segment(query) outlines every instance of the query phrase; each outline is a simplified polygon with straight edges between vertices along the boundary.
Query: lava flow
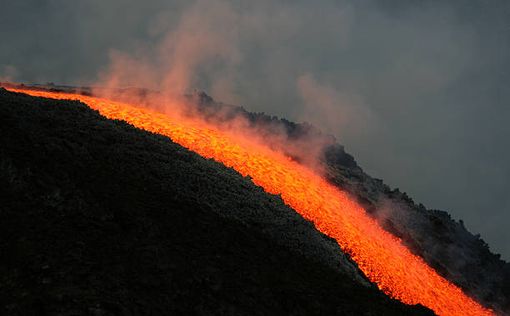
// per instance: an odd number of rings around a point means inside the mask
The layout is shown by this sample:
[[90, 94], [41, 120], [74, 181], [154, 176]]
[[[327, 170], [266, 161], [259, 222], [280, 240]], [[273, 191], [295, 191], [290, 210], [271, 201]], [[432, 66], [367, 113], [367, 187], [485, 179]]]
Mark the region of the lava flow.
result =
[[408, 304], [422, 304], [440, 315], [491, 315], [492, 311], [483, 307], [465, 294], [462, 290], [441, 276], [419, 257], [413, 254], [394, 236], [382, 229], [377, 222], [368, 215], [365, 210], [346, 194], [330, 184], [314, 172], [284, 156], [259, 144], [255, 144], [220, 130], [213, 126], [197, 120], [178, 118], [135, 106], [102, 98], [73, 94], [34, 90], [9, 89], [9, 90], [47, 98], [78, 100], [97, 110], [106, 118], [124, 120], [141, 129], [167, 136], [177, 143], [207, 158], [212, 158], [236, 170], [244, 176], [249, 175], [255, 183], [269, 193], [280, 194], [284, 202], [304, 217], [314, 223], [318, 230], [335, 239], [343, 251], [349, 254], [366, 276], [388, 295]]

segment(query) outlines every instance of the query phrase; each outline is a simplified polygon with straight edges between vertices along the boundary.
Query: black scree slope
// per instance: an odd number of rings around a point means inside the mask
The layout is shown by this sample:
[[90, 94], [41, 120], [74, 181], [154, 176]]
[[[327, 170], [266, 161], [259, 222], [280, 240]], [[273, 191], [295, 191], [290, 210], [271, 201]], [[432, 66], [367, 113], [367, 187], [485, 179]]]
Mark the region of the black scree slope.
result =
[[388, 298], [362, 279], [355, 267], [341, 252], [333, 241], [318, 233], [313, 226], [283, 204], [280, 198], [266, 194], [248, 179], [213, 161], [204, 159], [163, 137], [136, 129], [123, 122], [107, 120], [81, 103], [38, 98], [12, 93], [0, 88], [0, 315], [158, 315], [181, 314], [263, 315], [276, 314], [309, 315], [313, 314], [364, 315], [427, 315], [431, 312], [422, 307], [407, 306]]

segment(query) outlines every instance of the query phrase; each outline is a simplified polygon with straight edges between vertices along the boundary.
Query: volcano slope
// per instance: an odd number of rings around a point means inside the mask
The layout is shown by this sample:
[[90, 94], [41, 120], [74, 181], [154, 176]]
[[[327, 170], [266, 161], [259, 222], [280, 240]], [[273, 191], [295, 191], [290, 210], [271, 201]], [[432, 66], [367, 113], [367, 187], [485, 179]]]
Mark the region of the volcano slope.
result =
[[[367, 174], [333, 137], [322, 133], [318, 128], [306, 123], [299, 124], [262, 113], [252, 113], [239, 106], [226, 105], [215, 101], [202, 91], [188, 96], [191, 105], [197, 108], [194, 112], [213, 122], [223, 122], [228, 127], [231, 121], [237, 121], [241, 118], [267, 142], [271, 142], [275, 133], [279, 135], [277, 141], [268, 144], [272, 147], [284, 152], [300, 163], [315, 169], [318, 161], [320, 165], [319, 170], [328, 181], [342, 190], [350, 193], [385, 230], [400, 238], [410, 251], [422, 258], [441, 275], [461, 288], [473, 298], [491, 308], [498, 314], [510, 315], [510, 263], [501, 260], [500, 256], [491, 252], [488, 245], [479, 235], [475, 235], [468, 231], [461, 220], [456, 222], [446, 211], [426, 209], [424, 205], [415, 203], [407, 194], [397, 189], [392, 189], [381, 180], [373, 178]], [[315, 158], [310, 160], [310, 152], [315, 153]]]
[[408, 315], [427, 315], [432, 313], [425, 308], [404, 305], [385, 296], [363, 278], [355, 266], [343, 255], [335, 242], [318, 232], [277, 197], [267, 194], [248, 179], [216, 162], [202, 158], [164, 137], [139, 130], [123, 122], [108, 120], [79, 102], [44, 99], [9, 92], [0, 89], [0, 315], [116, 315], [205, 314], [265, 315], [269, 314]]

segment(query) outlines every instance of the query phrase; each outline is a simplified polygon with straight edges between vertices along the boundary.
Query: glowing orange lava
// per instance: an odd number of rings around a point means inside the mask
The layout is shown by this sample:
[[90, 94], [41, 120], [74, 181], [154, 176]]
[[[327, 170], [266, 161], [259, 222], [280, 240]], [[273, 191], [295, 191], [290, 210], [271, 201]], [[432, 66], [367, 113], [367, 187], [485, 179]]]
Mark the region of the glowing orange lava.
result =
[[42, 91], [9, 89], [9, 90], [47, 98], [79, 100], [98, 111], [107, 118], [124, 120], [137, 127], [169, 137], [175, 142], [207, 158], [212, 158], [236, 170], [244, 176], [248, 175], [267, 192], [280, 195], [287, 204], [304, 217], [314, 223], [318, 230], [335, 239], [343, 250], [351, 256], [369, 279], [376, 284], [386, 294], [408, 304], [421, 304], [428, 307], [440, 315], [491, 315], [492, 311], [484, 308], [431, 268], [419, 257], [414, 255], [395, 237], [381, 228], [376, 221], [366, 214], [365, 210], [346, 194], [330, 184], [312, 171], [282, 155], [267, 148], [233, 136], [203, 122], [189, 119], [176, 119], [166, 115], [120, 102], [116, 102], [105, 99], [74, 94]]

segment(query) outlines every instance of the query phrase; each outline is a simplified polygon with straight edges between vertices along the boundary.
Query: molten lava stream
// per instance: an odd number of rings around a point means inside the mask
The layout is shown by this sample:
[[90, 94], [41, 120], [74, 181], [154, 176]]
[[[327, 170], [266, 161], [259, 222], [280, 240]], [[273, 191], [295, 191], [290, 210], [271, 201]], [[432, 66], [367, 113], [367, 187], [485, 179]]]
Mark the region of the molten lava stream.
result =
[[284, 202], [313, 223], [322, 232], [336, 240], [342, 249], [352, 257], [366, 276], [388, 295], [408, 304], [421, 304], [428, 307], [440, 315], [491, 315], [493, 311], [486, 309], [462, 292], [462, 290], [438, 274], [419, 257], [414, 255], [395, 237], [381, 228], [376, 221], [367, 215], [364, 209], [343, 192], [328, 183], [312, 171], [282, 155], [260, 145], [251, 143], [221, 131], [213, 126], [191, 119], [176, 119], [160, 113], [126, 104], [105, 99], [74, 94], [31, 90], [12, 90], [36, 96], [60, 99], [72, 99], [82, 101], [108, 118], [124, 120], [140, 128], [170, 137], [173, 141], [207, 158], [212, 158], [236, 170], [244, 176], [249, 175], [256, 184], [273, 194], [280, 194]]

